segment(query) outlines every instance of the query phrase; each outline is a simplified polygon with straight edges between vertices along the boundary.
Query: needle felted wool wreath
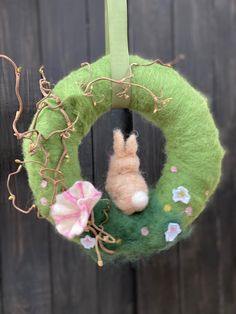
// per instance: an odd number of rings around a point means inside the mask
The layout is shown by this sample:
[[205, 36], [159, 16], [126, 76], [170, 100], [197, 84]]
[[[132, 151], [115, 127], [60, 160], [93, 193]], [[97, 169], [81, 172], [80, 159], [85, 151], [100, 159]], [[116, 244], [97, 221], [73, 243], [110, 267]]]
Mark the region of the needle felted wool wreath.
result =
[[[135, 260], [166, 249], [188, 235], [192, 223], [204, 209], [207, 202], [215, 190], [220, 179], [223, 150], [219, 141], [219, 135], [208, 106], [206, 97], [196, 90], [173, 68], [160, 62], [153, 62], [137, 56], [129, 56], [129, 74], [118, 80], [113, 79], [112, 70], [112, 55], [107, 55], [91, 64], [87, 63], [58, 82], [52, 92], [42, 71], [41, 90], [44, 97], [38, 104], [36, 113], [29, 130], [23, 134], [18, 133], [18, 137], [23, 138], [24, 161], [16, 161], [26, 167], [30, 186], [33, 192], [35, 203], [41, 216], [53, 223], [60, 234], [72, 241], [77, 243], [101, 265], [106, 261]], [[107, 194], [103, 194], [90, 183], [82, 178], [78, 156], [78, 147], [97, 119], [112, 109], [115, 82], [115, 95], [121, 102], [120, 107], [128, 107], [162, 130], [166, 140], [165, 152], [166, 160], [161, 177], [154, 187], [147, 187], [139, 172], [139, 161], [136, 155], [137, 147], [135, 135], [131, 135], [125, 143], [120, 131], [114, 131], [114, 155], [111, 160], [107, 182]], [[133, 190], [140, 193], [130, 201], [127, 197], [124, 203], [119, 202], [120, 195], [115, 191], [117, 186], [127, 186], [137, 184]], [[133, 208], [124, 206], [130, 202], [133, 204]], [[135, 162], [134, 173], [130, 170]], [[11, 199], [14, 200], [14, 194], [10, 192]], [[149, 142], [150, 147], [156, 143]], [[114, 169], [118, 169], [116, 174]]]
[[[209, 110], [206, 98], [195, 89], [173, 69], [159, 64], [154, 64], [149, 67], [135, 66], [132, 83], [147, 86], [157, 95], [162, 92], [166, 99], [170, 98], [168, 104], [159, 111], [153, 113], [153, 98], [141, 88], [133, 86], [129, 109], [139, 113], [162, 130], [166, 140], [166, 150], [167, 160], [160, 179], [154, 188], [150, 190], [149, 203], [144, 211], [130, 215], [124, 215], [112, 201], [109, 211], [109, 219], [103, 228], [116, 239], [120, 239], [119, 243], [109, 244], [108, 249], [114, 250], [114, 254], [103, 252], [103, 260], [127, 259], [132, 260], [167, 248], [188, 233], [189, 227], [205, 207], [207, 201], [214, 191], [219, 181], [223, 151], [219, 142], [218, 133]], [[26, 138], [23, 145], [25, 165], [28, 172], [29, 182], [35, 198], [35, 203], [41, 214], [55, 223], [50, 216], [50, 208], [53, 202], [54, 186], [50, 181], [52, 176], [49, 169], [55, 169], [63, 151], [63, 141], [67, 142], [67, 150], [60, 168], [57, 180], [63, 175], [63, 185], [58, 185], [57, 193], [70, 188], [75, 182], [83, 180], [80, 173], [80, 167], [77, 155], [77, 148], [96, 120], [103, 114], [111, 109], [111, 92], [107, 81], [101, 81], [93, 85], [93, 97], [98, 99], [103, 94], [103, 99], [95, 106], [91, 98], [84, 95], [84, 91], [80, 86], [80, 82], [87, 82], [88, 72], [85, 67], [73, 72], [58, 83], [52, 92], [62, 100], [64, 111], [69, 119], [74, 122], [66, 135], [64, 141], [60, 132], [41, 143], [43, 148], [49, 152], [47, 169], [42, 173], [45, 163], [45, 155], [42, 149], [31, 152], [37, 142], [37, 135], [34, 135], [32, 142]], [[63, 129], [67, 126], [64, 116], [54, 102], [41, 111], [36, 123], [35, 118], [30, 129], [35, 129], [46, 138], [54, 131]], [[110, 57], [106, 56], [91, 65], [91, 80], [100, 77], [110, 77]], [[103, 210], [107, 205], [106, 200], [100, 200], [94, 208], [93, 212], [96, 225], [100, 225], [105, 218]], [[88, 234], [87, 241], [94, 237], [91, 232], [85, 232], [78, 236], [72, 237], [73, 241], [80, 243]], [[137, 56], [130, 56], [130, 63], [141, 64], [151, 63]]]

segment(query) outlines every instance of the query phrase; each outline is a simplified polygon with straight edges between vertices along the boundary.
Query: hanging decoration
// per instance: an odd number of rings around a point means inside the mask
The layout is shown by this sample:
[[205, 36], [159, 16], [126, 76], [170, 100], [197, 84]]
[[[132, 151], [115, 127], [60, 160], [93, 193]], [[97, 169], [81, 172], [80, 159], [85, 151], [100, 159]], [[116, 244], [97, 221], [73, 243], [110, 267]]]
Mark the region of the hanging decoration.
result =
[[[23, 140], [23, 160], [15, 159], [18, 169], [8, 176], [7, 186], [9, 191], [9, 199], [17, 209], [24, 213], [28, 213], [36, 209], [39, 217], [49, 220], [61, 236], [78, 244], [102, 266], [104, 262], [115, 261], [132, 261], [165, 250], [190, 233], [191, 225], [203, 210], [219, 183], [221, 172], [221, 164], [224, 152], [219, 141], [219, 135], [208, 106], [206, 97], [196, 90], [173, 68], [171, 63], [165, 64], [159, 60], [152, 61], [128, 54], [127, 31], [127, 5], [125, 0], [118, 1], [106, 0], [106, 55], [92, 64], [86, 62], [82, 64], [80, 69], [74, 71], [57, 83], [53, 90], [45, 76], [44, 67], [40, 68], [39, 86], [43, 97], [36, 105], [36, 112], [28, 130], [23, 132], [18, 131], [17, 124], [23, 110], [23, 104], [19, 92], [20, 70], [11, 59], [1, 55], [13, 65], [16, 77], [16, 93], [19, 105], [13, 124], [14, 134], [18, 140]], [[161, 177], [154, 187], [148, 187], [140, 171], [140, 161], [137, 155], [138, 144], [135, 134], [131, 134], [126, 142], [120, 130], [114, 130], [114, 153], [111, 157], [106, 182], [106, 194], [100, 191], [90, 182], [81, 177], [80, 166], [78, 159], [78, 147], [97, 119], [114, 108], [126, 108], [137, 113], [162, 130], [166, 140], [165, 152], [166, 160]], [[22, 209], [17, 205], [16, 196], [11, 187], [11, 179], [21, 171], [22, 167], [27, 168], [28, 180], [34, 196], [34, 203], [29, 209]], [[156, 145], [147, 137], [148, 145]]]

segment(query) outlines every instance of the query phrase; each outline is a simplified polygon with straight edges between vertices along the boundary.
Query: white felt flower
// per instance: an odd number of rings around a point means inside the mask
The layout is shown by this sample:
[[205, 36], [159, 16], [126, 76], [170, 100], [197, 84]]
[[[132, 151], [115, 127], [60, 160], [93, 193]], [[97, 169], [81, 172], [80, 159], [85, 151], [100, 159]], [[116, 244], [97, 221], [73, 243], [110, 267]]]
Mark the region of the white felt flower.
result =
[[70, 239], [81, 234], [86, 228], [89, 217], [94, 206], [98, 202], [102, 195], [100, 191], [96, 190], [94, 186], [90, 182], [86, 181], [76, 181], [72, 187], [60, 194], [56, 195], [56, 201], [51, 207], [50, 214], [54, 221], [57, 231], [64, 236]]
[[82, 246], [86, 249], [90, 249], [95, 247], [96, 243], [96, 238], [92, 237], [88, 235], [84, 236], [86, 237], [80, 239], [80, 242]]
[[188, 189], [184, 188], [186, 187], [180, 186], [176, 189], [173, 189], [172, 192], [172, 198], [174, 202], [181, 202], [185, 204], [188, 204], [191, 198], [190, 194], [189, 193]]
[[166, 232], [165, 233], [165, 238], [166, 242], [171, 242], [175, 240], [178, 235], [179, 234], [180, 234], [182, 230], [181, 229], [178, 223], [169, 223], [168, 226], [168, 228]]

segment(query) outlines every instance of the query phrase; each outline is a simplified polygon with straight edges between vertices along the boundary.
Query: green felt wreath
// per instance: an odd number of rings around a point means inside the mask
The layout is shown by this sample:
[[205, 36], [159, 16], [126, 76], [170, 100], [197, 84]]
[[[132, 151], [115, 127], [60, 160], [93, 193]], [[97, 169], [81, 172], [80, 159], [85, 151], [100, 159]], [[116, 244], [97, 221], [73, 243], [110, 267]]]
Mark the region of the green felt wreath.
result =
[[[204, 209], [208, 200], [215, 190], [219, 181], [221, 172], [221, 164], [224, 152], [219, 141], [219, 135], [208, 107], [206, 97], [196, 90], [174, 69], [160, 64], [154, 64], [150, 66], [134, 66], [131, 82], [146, 87], [156, 95], [165, 99], [169, 99], [168, 103], [159, 111], [153, 113], [153, 98], [146, 90], [137, 86], [132, 86], [131, 99], [129, 105], [129, 109], [136, 112], [162, 130], [166, 140], [165, 152], [167, 157], [161, 177], [154, 187], [150, 189], [150, 199], [147, 208], [142, 212], [129, 216], [125, 215], [111, 202], [108, 221], [104, 226], [104, 230], [116, 238], [121, 239], [120, 243], [106, 246], [114, 250], [114, 254], [102, 253], [104, 261], [119, 260], [134, 260], [166, 249], [188, 234], [192, 223]], [[87, 66], [74, 71], [57, 83], [53, 91], [63, 102], [64, 109], [69, 118], [74, 122], [79, 112], [79, 117], [74, 126], [74, 130], [66, 140], [69, 159], [64, 159], [60, 169], [64, 179], [63, 184], [65, 188], [70, 188], [77, 180], [82, 180], [78, 155], [78, 146], [97, 119], [105, 113], [111, 110], [112, 95], [110, 82], [105, 80], [98, 81], [93, 86], [93, 99], [84, 95], [83, 83], [102, 77], [111, 77], [110, 56], [106, 56], [91, 64], [90, 78]], [[48, 184], [46, 188], [42, 188], [42, 177], [39, 173], [45, 156], [41, 149], [29, 154], [32, 142], [24, 138], [23, 147], [25, 164], [28, 174], [29, 183], [34, 195], [35, 202], [41, 214], [50, 220], [50, 208], [53, 192], [53, 184]], [[31, 129], [35, 123], [38, 131], [45, 139], [52, 132], [66, 127], [65, 118], [56, 107], [56, 102], [51, 101], [51, 106], [41, 111], [40, 116], [34, 119]], [[50, 152], [48, 168], [54, 169], [63, 150], [60, 134], [41, 141], [44, 149]], [[181, 186], [187, 189], [191, 197], [189, 204], [173, 201], [173, 190]], [[104, 218], [104, 201], [100, 200], [94, 209], [95, 220], [98, 225]], [[165, 235], [171, 223], [178, 224], [180, 231], [173, 241], [167, 241]], [[151, 62], [136, 56], [130, 56], [130, 63], [142, 65]], [[85, 250], [96, 259], [95, 250]], [[75, 237], [72, 241], [80, 244], [80, 237]], [[149, 146], [156, 145], [147, 138]], [[59, 184], [57, 194], [64, 188]], [[34, 142], [38, 138], [34, 135]], [[96, 100], [98, 105], [93, 106]], [[53, 175], [47, 172], [48, 177]]]

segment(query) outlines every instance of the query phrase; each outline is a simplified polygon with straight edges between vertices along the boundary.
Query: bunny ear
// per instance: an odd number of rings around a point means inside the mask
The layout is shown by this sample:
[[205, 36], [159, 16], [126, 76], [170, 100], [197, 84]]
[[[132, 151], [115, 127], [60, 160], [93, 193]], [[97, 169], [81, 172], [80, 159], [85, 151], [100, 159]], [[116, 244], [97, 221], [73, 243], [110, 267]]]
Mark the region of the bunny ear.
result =
[[118, 155], [120, 155], [124, 153], [125, 144], [123, 135], [120, 129], [116, 129], [115, 131], [114, 129], [113, 136], [113, 145], [114, 153]]
[[138, 146], [136, 138], [136, 135], [135, 134], [131, 134], [127, 140], [126, 143], [125, 150], [127, 155], [135, 155], [137, 152]]

